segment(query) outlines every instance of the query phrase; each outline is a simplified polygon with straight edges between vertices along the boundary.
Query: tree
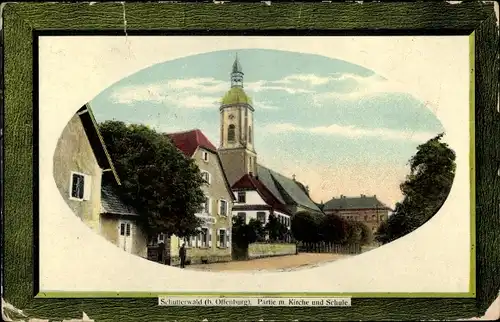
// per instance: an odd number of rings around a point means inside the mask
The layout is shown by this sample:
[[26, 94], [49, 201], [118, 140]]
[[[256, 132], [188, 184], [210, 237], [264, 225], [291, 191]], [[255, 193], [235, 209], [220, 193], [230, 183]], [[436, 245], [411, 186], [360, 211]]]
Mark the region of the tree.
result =
[[293, 237], [297, 240], [303, 242], [317, 242], [321, 240], [320, 229], [320, 221], [317, 215], [307, 212], [299, 212], [293, 216], [291, 222], [291, 229]]
[[361, 222], [355, 221], [349, 221], [348, 224], [348, 231], [346, 241], [346, 243], [350, 244], [354, 244], [367, 245], [373, 241], [373, 235], [371, 229], [365, 224]]
[[278, 220], [277, 216], [272, 213], [269, 216], [268, 222], [266, 223], [265, 228], [269, 236], [270, 240], [275, 241], [280, 240], [284, 240], [288, 231], [288, 228], [282, 223]]
[[328, 214], [321, 219], [320, 228], [321, 235], [323, 240], [327, 242], [336, 243], [341, 243], [345, 242], [347, 237], [348, 231], [348, 222], [339, 216], [334, 214]]
[[150, 234], [163, 233], [169, 236], [173, 234], [180, 237], [185, 237], [194, 235], [201, 222], [194, 214], [201, 210], [201, 206], [205, 201], [205, 196], [201, 188], [204, 182], [199, 169], [192, 159], [186, 157], [175, 147], [167, 136], [157, 132], [143, 125], [134, 124], [130, 125], [117, 121], [107, 121], [100, 124], [100, 131], [113, 162], [122, 184], [120, 188], [123, 196], [126, 201], [140, 211], [142, 222]]
[[389, 218], [379, 229], [377, 233], [377, 240], [386, 243], [405, 235], [418, 228], [430, 219], [441, 207], [444, 203], [451, 189], [455, 173], [456, 165], [455, 160], [456, 156], [454, 151], [445, 143], [440, 142], [444, 134], [442, 133], [424, 143], [418, 146], [416, 154], [409, 160], [410, 169], [410, 173], [400, 187], [404, 197], [402, 201], [396, 205], [394, 213]]
[[248, 245], [257, 241], [258, 235], [255, 228], [255, 225], [246, 224], [243, 218], [237, 216], [233, 217], [232, 230], [232, 239], [233, 243], [237, 245], [240, 248], [244, 249], [248, 248]]
[[252, 242], [265, 240], [266, 231], [264, 226], [262, 222], [253, 218], [251, 218], [248, 225], [250, 229], [254, 232], [256, 238], [252, 238]]

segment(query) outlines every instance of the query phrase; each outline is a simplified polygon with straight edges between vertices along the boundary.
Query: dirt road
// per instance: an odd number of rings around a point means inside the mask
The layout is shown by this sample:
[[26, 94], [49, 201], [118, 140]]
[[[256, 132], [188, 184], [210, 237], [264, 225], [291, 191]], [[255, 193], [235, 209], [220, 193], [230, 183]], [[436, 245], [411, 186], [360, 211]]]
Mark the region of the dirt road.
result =
[[323, 253], [319, 254], [313, 253], [301, 253], [297, 255], [281, 256], [256, 259], [245, 261], [235, 261], [223, 263], [192, 265], [186, 266], [186, 269], [209, 271], [258, 271], [262, 270], [269, 271], [287, 271], [310, 267], [348, 257], [350, 255], [331, 254]]

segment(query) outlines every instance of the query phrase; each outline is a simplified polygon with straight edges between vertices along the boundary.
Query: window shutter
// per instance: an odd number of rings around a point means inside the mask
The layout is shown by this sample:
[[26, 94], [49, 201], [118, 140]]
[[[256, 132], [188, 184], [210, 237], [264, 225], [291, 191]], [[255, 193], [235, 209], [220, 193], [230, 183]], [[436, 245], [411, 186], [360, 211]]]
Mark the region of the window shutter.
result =
[[207, 210], [207, 214], [210, 214], [208, 215], [212, 214], [212, 199], [210, 198], [208, 198], [208, 203], [207, 207], [208, 205], [206, 212]]
[[231, 230], [229, 227], [226, 231], [226, 246], [228, 249], [231, 245]]
[[92, 177], [88, 175], [84, 175], [84, 191], [83, 200], [88, 200], [90, 199], [91, 189], [91, 181]]
[[217, 247], [221, 247], [220, 240], [220, 229], [218, 229], [217, 232], [216, 239], [216, 243]]
[[208, 229], [208, 247], [211, 248], [212, 246], [212, 229]]
[[198, 249], [201, 245], [201, 239], [200, 241], [201, 237], [199, 232], [198, 235], [194, 238], [196, 238], [196, 247], [198, 247]]

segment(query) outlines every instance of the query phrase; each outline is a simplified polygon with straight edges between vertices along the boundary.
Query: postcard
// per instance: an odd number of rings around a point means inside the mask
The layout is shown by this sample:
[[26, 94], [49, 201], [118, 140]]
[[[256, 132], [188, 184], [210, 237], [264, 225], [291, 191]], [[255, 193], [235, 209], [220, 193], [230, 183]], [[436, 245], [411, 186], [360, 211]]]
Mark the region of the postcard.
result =
[[[317, 306], [347, 305], [352, 297], [474, 297], [474, 189], [474, 117], [469, 36], [51, 36], [39, 38], [39, 289], [46, 298], [70, 296], [199, 295], [254, 296], [290, 297], [327, 296], [347, 297], [346, 302], [316, 302]], [[279, 305], [273, 299], [257, 305]], [[300, 305], [300, 298], [282, 305]], [[175, 303], [170, 298], [160, 303]]]

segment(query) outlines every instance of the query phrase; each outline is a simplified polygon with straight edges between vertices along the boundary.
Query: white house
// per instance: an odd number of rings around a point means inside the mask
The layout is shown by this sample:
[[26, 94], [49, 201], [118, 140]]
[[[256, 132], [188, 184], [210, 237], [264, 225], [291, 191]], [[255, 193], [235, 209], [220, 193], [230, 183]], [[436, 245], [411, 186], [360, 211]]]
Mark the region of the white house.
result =
[[243, 218], [247, 224], [253, 219], [260, 220], [264, 225], [268, 222], [270, 214], [274, 214], [280, 222], [290, 229], [291, 223], [291, 214], [287, 209], [286, 205], [280, 202], [266, 187], [259, 179], [259, 178], [251, 173], [246, 174], [233, 184], [232, 189], [236, 199], [232, 209], [232, 215]]

